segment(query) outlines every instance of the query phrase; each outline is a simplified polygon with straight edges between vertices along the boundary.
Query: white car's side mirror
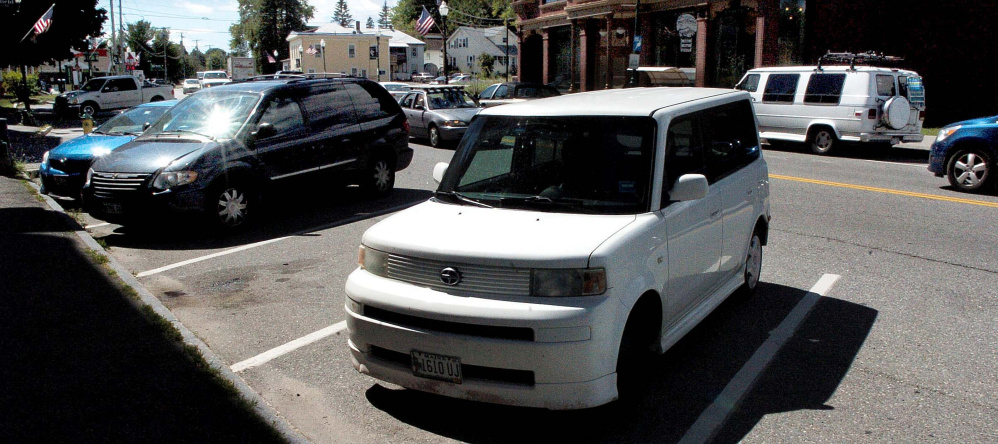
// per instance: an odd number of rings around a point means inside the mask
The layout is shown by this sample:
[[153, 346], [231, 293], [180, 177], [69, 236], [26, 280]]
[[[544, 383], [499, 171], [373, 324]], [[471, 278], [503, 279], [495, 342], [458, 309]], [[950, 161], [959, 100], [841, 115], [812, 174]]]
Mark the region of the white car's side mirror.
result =
[[449, 165], [448, 163], [440, 162], [434, 166], [433, 174], [433, 178], [436, 183], [440, 184], [444, 176]]
[[678, 178], [669, 193], [669, 199], [672, 201], [688, 201], [701, 199], [707, 196], [709, 187], [707, 179], [703, 174], [684, 174]]

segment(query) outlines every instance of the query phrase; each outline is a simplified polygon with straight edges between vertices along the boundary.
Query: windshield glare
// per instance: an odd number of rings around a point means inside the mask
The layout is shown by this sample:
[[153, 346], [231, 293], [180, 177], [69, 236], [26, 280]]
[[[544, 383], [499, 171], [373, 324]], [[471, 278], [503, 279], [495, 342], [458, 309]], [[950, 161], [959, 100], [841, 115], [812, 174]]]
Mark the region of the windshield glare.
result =
[[207, 89], [197, 94], [190, 95], [168, 111], [148, 130], [148, 134], [176, 132], [192, 132], [215, 138], [230, 138], [234, 136], [246, 121], [260, 99], [260, 94], [242, 91], [220, 91], [216, 89]]
[[[634, 214], [648, 211], [650, 198], [655, 130], [654, 120], [648, 117], [582, 116], [560, 117], [522, 117], [478, 116], [469, 128], [440, 187], [441, 199], [450, 192], [493, 206], [557, 212], [607, 214]], [[452, 199], [448, 202], [461, 203], [460, 199]]]
[[473, 98], [466, 92], [462, 89], [453, 88], [444, 90], [428, 91], [426, 95], [427, 97], [430, 109], [474, 108], [478, 107]]
[[127, 110], [120, 114], [112, 118], [94, 130], [95, 133], [110, 134], [137, 133], [141, 133], [145, 124], [155, 122], [170, 107], [162, 106], [145, 106]]

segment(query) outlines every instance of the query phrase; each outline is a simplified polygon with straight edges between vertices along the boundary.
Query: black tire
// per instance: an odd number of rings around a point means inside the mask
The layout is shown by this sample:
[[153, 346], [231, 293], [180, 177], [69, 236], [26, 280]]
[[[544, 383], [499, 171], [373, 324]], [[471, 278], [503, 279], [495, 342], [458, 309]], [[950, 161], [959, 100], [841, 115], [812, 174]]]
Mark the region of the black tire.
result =
[[443, 145], [443, 141], [440, 135], [438, 128], [434, 125], [430, 125], [428, 129], [428, 139], [430, 146], [435, 148], [439, 148]]
[[742, 293], [746, 296], [750, 296], [756, 293], [761, 275], [763, 254], [762, 247], [762, 241], [760, 233], [757, 229], [751, 236], [746, 254], [744, 276], [744, 282], [742, 286]]
[[257, 195], [252, 187], [245, 181], [233, 181], [228, 183], [221, 183], [212, 187], [206, 197], [206, 211], [212, 226], [223, 231], [234, 231], [245, 227], [257, 205]]
[[395, 181], [395, 163], [392, 157], [386, 156], [379, 156], [372, 159], [367, 169], [363, 174], [360, 185], [366, 194], [373, 197], [383, 197], [387, 195], [392, 191]]
[[808, 143], [812, 152], [821, 155], [827, 155], [837, 146], [838, 140], [832, 130], [827, 127], [819, 127], [812, 130], [810, 136], [808, 139]]
[[99, 105], [97, 103], [90, 101], [83, 103], [80, 107], [80, 113], [81, 115], [85, 114], [89, 114], [92, 119], [100, 109]]
[[992, 180], [990, 172], [994, 165], [991, 156], [984, 151], [976, 148], [958, 150], [949, 160], [946, 167], [947, 177], [951, 185], [961, 191], [975, 193], [986, 189]]
[[654, 354], [650, 349], [657, 336], [657, 332], [654, 330], [657, 325], [649, 315], [649, 303], [642, 307], [639, 302], [632, 311], [624, 330], [619, 349], [616, 369], [617, 373], [618, 400], [628, 402], [639, 399], [646, 388], [651, 377]]

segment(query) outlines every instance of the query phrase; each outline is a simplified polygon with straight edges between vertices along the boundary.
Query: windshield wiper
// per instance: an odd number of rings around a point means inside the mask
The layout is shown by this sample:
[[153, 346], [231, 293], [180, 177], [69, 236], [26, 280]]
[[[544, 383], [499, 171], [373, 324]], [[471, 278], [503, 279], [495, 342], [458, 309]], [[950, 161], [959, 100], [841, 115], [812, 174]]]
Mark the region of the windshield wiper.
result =
[[435, 191], [434, 194], [436, 196], [445, 196], [452, 197], [462, 202], [485, 208], [495, 208], [490, 205], [486, 204], [482, 202], [468, 197], [460, 193], [453, 191]]
[[215, 138], [212, 136], [195, 131], [186, 129], [175, 129], [173, 130], [167, 130], [161, 131], [155, 134], [181, 133], [188, 133], [193, 134], [204, 137], [214, 140]]
[[583, 210], [586, 206], [582, 200], [578, 199], [551, 198], [539, 195], [531, 196], [512, 196], [499, 198], [500, 207], [508, 204], [515, 205], [529, 205], [538, 204], [535, 206], [547, 207], [568, 208], [584, 212], [590, 210]]

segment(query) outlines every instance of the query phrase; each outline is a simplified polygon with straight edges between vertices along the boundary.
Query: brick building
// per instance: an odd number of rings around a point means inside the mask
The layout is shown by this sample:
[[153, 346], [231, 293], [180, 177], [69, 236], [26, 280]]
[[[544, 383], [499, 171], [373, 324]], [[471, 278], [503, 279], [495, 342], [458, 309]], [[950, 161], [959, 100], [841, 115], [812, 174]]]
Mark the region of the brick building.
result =
[[[996, 2], [975, 3], [964, 0], [929, 9], [907, 2], [888, 0], [883, 2], [792, 0], [513, 0], [520, 44], [519, 63], [521, 80], [556, 84], [562, 89], [571, 92], [623, 87], [630, 82], [629, 63], [636, 52], [638, 66], [675, 66], [693, 74], [697, 86], [732, 87], [748, 68], [763, 66], [813, 64], [827, 51], [879, 52], [906, 58], [898, 67], [915, 70], [925, 78], [928, 105], [927, 126], [939, 126], [959, 119], [997, 114], [998, 96], [983, 68], [998, 55], [995, 45], [998, 29], [990, 23], [998, 14]], [[975, 86], [972, 96], [966, 94], [968, 86]], [[635, 34], [641, 38], [635, 53]]]

